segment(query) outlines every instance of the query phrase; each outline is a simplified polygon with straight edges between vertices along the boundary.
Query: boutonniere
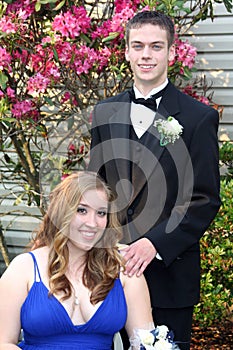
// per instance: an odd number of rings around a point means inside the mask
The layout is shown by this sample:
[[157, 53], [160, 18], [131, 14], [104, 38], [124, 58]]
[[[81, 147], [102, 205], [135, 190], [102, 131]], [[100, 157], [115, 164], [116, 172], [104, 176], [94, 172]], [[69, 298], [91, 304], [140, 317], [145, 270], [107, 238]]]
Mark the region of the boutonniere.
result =
[[165, 146], [169, 143], [173, 143], [179, 138], [183, 131], [183, 126], [179, 124], [179, 123], [174, 117], [170, 116], [166, 119], [168, 120], [159, 119], [154, 122], [154, 125], [157, 129], [160, 135], [160, 144], [161, 146]]

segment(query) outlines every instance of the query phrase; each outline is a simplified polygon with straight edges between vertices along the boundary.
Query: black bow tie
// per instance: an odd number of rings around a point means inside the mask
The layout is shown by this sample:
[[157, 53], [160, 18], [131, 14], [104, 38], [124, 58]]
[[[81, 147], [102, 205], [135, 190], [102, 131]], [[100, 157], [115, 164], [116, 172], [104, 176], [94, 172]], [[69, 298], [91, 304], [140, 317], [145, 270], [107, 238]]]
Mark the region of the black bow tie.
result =
[[136, 103], [134, 104], [139, 104], [143, 105], [148, 108], [149, 108], [154, 111], [158, 110], [157, 109], [157, 106], [156, 99], [163, 96], [163, 94], [167, 86], [165, 88], [161, 90], [157, 93], [153, 95], [151, 95], [151, 97], [147, 99], [141, 98], [136, 98], [135, 95], [134, 89], [129, 90], [129, 94], [132, 102]]

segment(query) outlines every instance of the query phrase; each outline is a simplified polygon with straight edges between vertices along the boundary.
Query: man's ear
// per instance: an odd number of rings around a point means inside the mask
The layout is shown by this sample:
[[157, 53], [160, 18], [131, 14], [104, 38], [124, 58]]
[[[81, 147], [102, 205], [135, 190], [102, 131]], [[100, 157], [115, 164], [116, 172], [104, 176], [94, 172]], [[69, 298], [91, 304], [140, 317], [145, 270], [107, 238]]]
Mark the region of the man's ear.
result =
[[175, 57], [175, 45], [173, 44], [169, 49], [168, 57], [168, 61], [173, 61]]
[[126, 46], [125, 51], [125, 55], [126, 61], [129, 61], [129, 53], [128, 46]]

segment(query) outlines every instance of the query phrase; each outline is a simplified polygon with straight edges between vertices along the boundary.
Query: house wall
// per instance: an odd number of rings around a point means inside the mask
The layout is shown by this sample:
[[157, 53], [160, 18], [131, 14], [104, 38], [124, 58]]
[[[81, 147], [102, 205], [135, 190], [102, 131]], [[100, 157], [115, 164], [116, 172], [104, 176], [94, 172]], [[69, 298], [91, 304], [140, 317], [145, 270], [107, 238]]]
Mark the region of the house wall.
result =
[[198, 55], [195, 67], [198, 69], [197, 74], [206, 76], [208, 84], [212, 84], [211, 91], [213, 91], [213, 98], [214, 102], [224, 107], [219, 129], [219, 141], [229, 140], [233, 141], [233, 13], [228, 13], [223, 4], [217, 4], [215, 7], [215, 12], [216, 16], [212, 22], [210, 18], [202, 22], [199, 22], [187, 32], [189, 41], [191, 43], [197, 48]]

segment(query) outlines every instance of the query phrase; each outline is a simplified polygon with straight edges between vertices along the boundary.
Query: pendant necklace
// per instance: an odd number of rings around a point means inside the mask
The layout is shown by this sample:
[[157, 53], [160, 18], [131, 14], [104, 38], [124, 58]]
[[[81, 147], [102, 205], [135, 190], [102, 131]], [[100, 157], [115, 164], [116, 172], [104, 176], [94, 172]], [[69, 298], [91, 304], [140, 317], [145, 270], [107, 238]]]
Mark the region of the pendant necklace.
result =
[[78, 298], [75, 294], [74, 303], [75, 305], [79, 305], [80, 303]]

